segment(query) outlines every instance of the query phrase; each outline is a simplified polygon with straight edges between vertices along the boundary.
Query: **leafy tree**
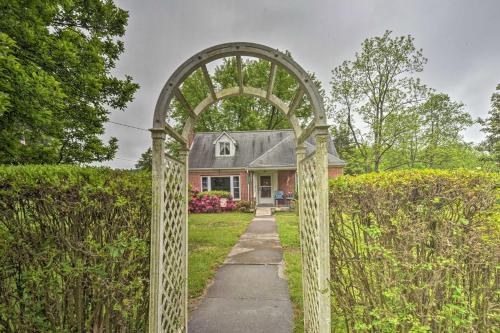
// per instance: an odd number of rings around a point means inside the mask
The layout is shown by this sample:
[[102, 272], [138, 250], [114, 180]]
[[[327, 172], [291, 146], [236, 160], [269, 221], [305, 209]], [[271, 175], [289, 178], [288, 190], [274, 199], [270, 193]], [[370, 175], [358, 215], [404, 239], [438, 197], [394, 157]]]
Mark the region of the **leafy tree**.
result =
[[463, 103], [452, 101], [448, 95], [440, 93], [431, 93], [427, 101], [416, 107], [412, 117], [408, 119], [407, 125], [409, 129], [401, 138], [396, 145], [392, 153], [388, 153], [388, 157], [386, 163], [384, 163], [384, 169], [392, 169], [404, 166], [411, 167], [441, 168], [444, 166], [451, 166], [450, 162], [455, 160], [453, 155], [459, 150], [468, 150], [471, 148], [464, 143], [461, 133], [464, 129], [473, 124], [472, 116], [464, 110]]
[[143, 153], [142, 153], [140, 158], [136, 164], [135, 163], [135, 168], [139, 170], [145, 170], [149, 171], [152, 170], [152, 150], [153, 149], [149, 148]]
[[495, 162], [497, 165], [500, 164], [500, 84], [498, 84], [496, 88], [496, 92], [492, 94], [491, 101], [491, 108], [489, 112], [489, 117], [485, 119], [479, 119], [479, 121], [483, 126], [482, 131], [487, 133], [486, 140], [479, 146], [490, 154], [489, 159]]
[[422, 50], [415, 49], [413, 36], [402, 36], [393, 38], [390, 31], [386, 31], [383, 36], [366, 39], [362, 44], [361, 52], [355, 54], [355, 60], [347, 61], [333, 70], [331, 84], [332, 92], [330, 116], [336, 121], [336, 126], [343, 126], [350, 140], [362, 157], [365, 171], [379, 171], [385, 155], [409, 129], [409, 125], [416, 106], [426, 97], [428, 89], [412, 74], [422, 71], [427, 59], [423, 57]]
[[110, 74], [125, 46], [118, 38], [124, 35], [129, 13], [114, 5], [110, 0], [94, 0], [54, 1], [0, 0], [0, 147], [0, 163], [16, 164], [33, 163], [83, 163], [112, 159], [117, 149], [117, 141], [114, 137], [106, 143], [99, 138], [104, 131], [103, 124], [108, 120], [109, 108], [124, 109], [138, 87], [129, 76], [119, 79]]

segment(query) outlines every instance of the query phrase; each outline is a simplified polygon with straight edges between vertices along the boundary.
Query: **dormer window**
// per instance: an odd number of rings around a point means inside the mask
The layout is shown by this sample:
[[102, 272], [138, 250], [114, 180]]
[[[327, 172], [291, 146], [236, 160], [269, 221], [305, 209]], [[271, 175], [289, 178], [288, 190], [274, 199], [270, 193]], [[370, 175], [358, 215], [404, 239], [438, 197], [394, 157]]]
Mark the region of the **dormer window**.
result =
[[231, 155], [230, 146], [230, 142], [219, 142], [219, 155], [222, 156], [227, 156]]
[[213, 144], [215, 145], [215, 153], [216, 157], [223, 157], [234, 156], [236, 151], [237, 144], [236, 142], [232, 137], [232, 136], [225, 132], [223, 132], [214, 140]]

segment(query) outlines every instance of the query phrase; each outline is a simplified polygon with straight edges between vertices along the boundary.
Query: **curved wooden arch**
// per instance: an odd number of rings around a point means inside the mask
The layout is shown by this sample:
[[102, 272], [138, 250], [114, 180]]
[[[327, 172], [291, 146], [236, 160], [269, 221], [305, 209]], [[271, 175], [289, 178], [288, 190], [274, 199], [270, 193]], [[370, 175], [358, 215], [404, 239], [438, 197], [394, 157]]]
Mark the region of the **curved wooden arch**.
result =
[[[165, 84], [157, 101], [154, 114], [153, 131], [161, 132], [166, 128], [170, 135], [182, 143], [186, 144], [188, 136], [193, 127], [198, 115], [215, 102], [224, 98], [243, 95], [252, 96], [264, 99], [282, 111], [288, 118], [292, 126], [298, 144], [300, 144], [311, 135], [315, 128], [327, 126], [325, 112], [322, 99], [316, 86], [307, 72], [290, 57], [281, 52], [260, 44], [239, 42], [216, 45], [206, 49], [194, 55], [179, 66]], [[228, 88], [218, 92], [215, 91], [206, 67], [206, 64], [218, 59], [232, 56], [236, 56], [238, 67], [238, 74], [239, 86]], [[259, 88], [244, 86], [241, 65], [241, 56], [248, 56], [267, 60], [272, 63], [267, 91]], [[210, 90], [210, 94], [194, 108], [188, 105], [179, 89], [180, 85], [195, 71], [200, 68], [203, 70], [204, 75]], [[272, 89], [277, 67], [282, 68], [298, 81], [299, 87], [293, 99], [288, 105], [272, 93]], [[186, 122], [182, 134], [173, 131], [166, 122], [168, 105], [175, 96], [188, 110], [190, 115]], [[301, 128], [293, 112], [304, 94], [309, 96], [313, 110], [314, 118], [305, 130]]]

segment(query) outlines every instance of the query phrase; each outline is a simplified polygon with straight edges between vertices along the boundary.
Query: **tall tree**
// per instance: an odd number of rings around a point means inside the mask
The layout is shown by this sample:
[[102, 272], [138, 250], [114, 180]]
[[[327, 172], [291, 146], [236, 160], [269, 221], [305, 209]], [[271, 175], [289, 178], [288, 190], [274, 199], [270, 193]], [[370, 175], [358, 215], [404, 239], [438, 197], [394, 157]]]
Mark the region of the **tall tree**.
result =
[[150, 171], [152, 170], [152, 150], [153, 149], [149, 148], [143, 153], [142, 153], [139, 159], [135, 165], [135, 168], [139, 170], [143, 170]]
[[381, 37], [368, 38], [362, 44], [361, 52], [355, 54], [355, 60], [347, 61], [333, 70], [331, 83], [332, 91], [332, 105], [330, 116], [349, 129], [350, 138], [363, 158], [366, 171], [379, 171], [382, 162], [385, 155], [409, 129], [407, 125], [416, 107], [427, 95], [427, 89], [414, 74], [422, 71], [427, 60], [422, 56], [422, 50], [415, 49], [413, 36], [392, 37], [390, 31], [386, 31]]
[[103, 124], [108, 120], [109, 108], [124, 109], [138, 87], [129, 76], [119, 79], [110, 74], [124, 48], [123, 42], [118, 39], [124, 35], [129, 13], [114, 5], [112, 0], [56, 0], [52, 1], [34, 0], [0, 0], [0, 148], [0, 163], [18, 164], [27, 163], [83, 163], [112, 159], [117, 149], [117, 141], [114, 137], [106, 143], [99, 138], [104, 132]]
[[485, 141], [481, 143], [481, 148], [485, 150], [489, 153], [491, 159], [498, 165], [500, 164], [500, 83], [496, 87], [496, 92], [493, 93], [491, 99], [491, 107], [489, 113], [488, 112], [489, 117], [485, 119], [480, 119], [479, 121], [483, 126], [482, 131], [486, 133], [486, 137]]
[[463, 143], [461, 132], [474, 123], [470, 114], [465, 111], [463, 103], [451, 101], [450, 97], [445, 94], [432, 94], [428, 100], [418, 109], [421, 113], [422, 121], [422, 125], [420, 131], [420, 138], [422, 146], [422, 158], [427, 168], [433, 168], [439, 165], [439, 161], [447, 158], [446, 146], [447, 147]]
[[392, 169], [400, 167], [418, 167], [437, 168], [450, 167], [454, 163], [449, 163], [455, 160], [453, 155], [462, 150], [469, 150], [462, 137], [461, 132], [474, 123], [470, 114], [465, 111], [463, 103], [452, 101], [448, 95], [441, 93], [431, 93], [428, 99], [423, 103], [416, 107], [412, 117], [408, 119], [407, 126], [410, 130], [405, 133], [398, 141], [393, 150], [388, 156], [387, 161], [384, 165], [384, 169]]

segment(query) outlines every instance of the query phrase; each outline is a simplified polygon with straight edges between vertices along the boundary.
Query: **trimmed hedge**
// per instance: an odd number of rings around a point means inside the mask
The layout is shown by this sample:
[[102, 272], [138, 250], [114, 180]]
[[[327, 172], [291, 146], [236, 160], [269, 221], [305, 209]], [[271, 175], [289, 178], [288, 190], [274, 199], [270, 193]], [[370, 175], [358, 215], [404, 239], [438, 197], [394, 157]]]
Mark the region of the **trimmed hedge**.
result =
[[[397, 172], [338, 178], [330, 184], [331, 224], [331, 251], [333, 324], [336, 331], [365, 332], [488, 332], [499, 326], [499, 278], [497, 272], [500, 232], [498, 202], [500, 176], [470, 171], [403, 171]], [[110, 170], [105, 168], [82, 168], [74, 166], [30, 166], [10, 167], [0, 166], [0, 332], [49, 332], [120, 331], [143, 332], [147, 327], [151, 185], [149, 173]]]
[[151, 177], [149, 173], [110, 170], [105, 168], [82, 168], [74, 166], [43, 166], [0, 167], [0, 332], [114, 332], [118, 331], [143, 332], [147, 330], [148, 300], [150, 211], [151, 203]]
[[500, 175], [468, 171], [409, 170], [396, 172], [341, 177], [330, 182], [331, 236], [331, 275], [333, 327], [338, 331], [359, 332], [492, 332], [499, 327], [499, 288], [498, 261], [500, 250], [500, 216], [498, 203]]
[[205, 196], [216, 196], [222, 198], [231, 199], [232, 197], [230, 192], [226, 191], [212, 190], [214, 191], [208, 191], [198, 192], [194, 191], [196, 195], [200, 198], [204, 197]]

